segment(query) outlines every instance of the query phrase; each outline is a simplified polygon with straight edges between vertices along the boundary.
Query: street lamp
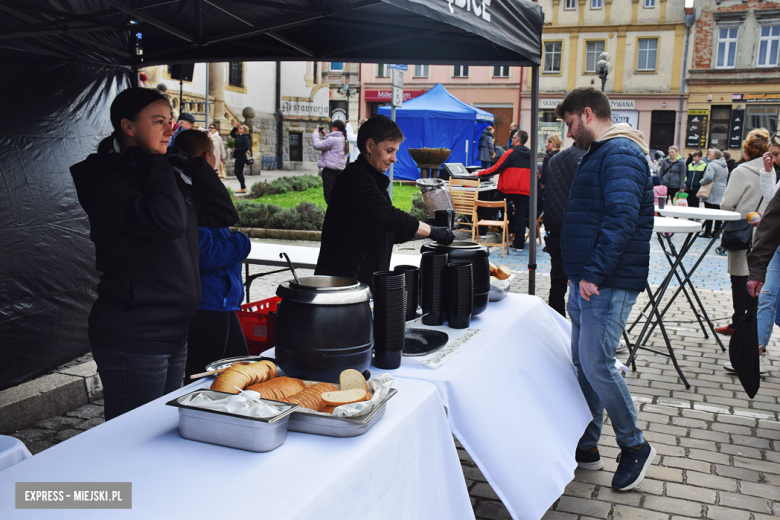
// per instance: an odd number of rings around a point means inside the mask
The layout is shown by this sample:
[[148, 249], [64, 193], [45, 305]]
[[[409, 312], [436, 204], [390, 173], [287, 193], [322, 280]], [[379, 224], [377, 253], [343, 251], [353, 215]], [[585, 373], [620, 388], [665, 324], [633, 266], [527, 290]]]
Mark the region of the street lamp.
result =
[[346, 115], [346, 120], [349, 121], [349, 103], [350, 97], [358, 96], [360, 92], [360, 85], [352, 86], [346, 81], [338, 87], [337, 92], [341, 95], [347, 98]]

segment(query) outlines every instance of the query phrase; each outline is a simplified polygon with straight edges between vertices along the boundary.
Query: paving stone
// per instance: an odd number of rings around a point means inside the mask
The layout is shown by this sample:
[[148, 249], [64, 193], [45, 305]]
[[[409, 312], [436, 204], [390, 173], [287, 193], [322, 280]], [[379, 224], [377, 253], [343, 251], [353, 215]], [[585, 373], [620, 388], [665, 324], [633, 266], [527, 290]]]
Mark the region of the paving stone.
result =
[[59, 439], [57, 440], [63, 441], [73, 437], [83, 432], [79, 430], [71, 429], [63, 430], [55, 434], [54, 438]]
[[504, 505], [500, 502], [483, 500], [484, 501], [478, 501], [474, 511], [477, 518], [483, 518], [493, 520], [511, 520], [511, 516]]
[[600, 487], [597, 495], [599, 500], [606, 502], [629, 505], [632, 506], [639, 506], [641, 501], [642, 496], [640, 492], [633, 490], [626, 492], [617, 491], [610, 487]]
[[26, 444], [26, 446], [33, 456], [61, 442], [59, 439], [55, 439], [52, 435], [52, 437], [40, 441], [34, 442], [30, 444]]
[[542, 518], [541, 520], [578, 520], [578, 515], [558, 511], [548, 510]]
[[687, 471], [686, 475], [687, 477], [687, 484], [711, 489], [715, 489], [729, 491], [737, 491], [737, 481], [733, 479], [691, 471]]
[[780, 431], [767, 429], [758, 428], [756, 431], [756, 437], [769, 439], [776, 440], [780, 440]]
[[707, 514], [706, 518], [714, 520], [750, 520], [751, 516], [750, 512], [716, 506], [707, 506]]
[[751, 433], [751, 429], [750, 427], [733, 424], [726, 423], [722, 422], [712, 422], [712, 430], [715, 431], [729, 433], [733, 434], [750, 435]]
[[654, 443], [653, 446], [656, 450], [658, 454], [666, 456], [679, 457], [685, 457], [685, 448], [680, 446], [672, 446], [664, 444], [658, 443]]
[[710, 473], [710, 463], [708, 462], [690, 459], [686, 458], [670, 457], [665, 456], [663, 459], [664, 466], [675, 468], [688, 469], [703, 473]]
[[696, 419], [685, 417], [673, 417], [672, 422], [674, 425], [686, 428], [691, 428], [706, 429], [707, 423], [703, 420]]
[[780, 464], [766, 461], [760, 461], [738, 457], [734, 457], [733, 464], [736, 467], [744, 468], [766, 473], [776, 474], [780, 475]]
[[485, 483], [478, 482], [469, 491], [469, 495], [474, 497], [487, 499], [492, 500], [501, 500], [489, 484]]
[[561, 511], [580, 514], [598, 518], [607, 518], [611, 509], [611, 504], [604, 502], [593, 500], [582, 499], [576, 497], [562, 496], [556, 506], [556, 510]]
[[742, 482], [740, 485], [740, 490], [743, 494], [765, 498], [776, 501], [780, 500], [780, 487], [776, 486], [772, 486], [764, 484], [760, 484], [752, 482]]
[[691, 516], [700, 516], [702, 512], [702, 505], [696, 502], [660, 496], [649, 496], [644, 499], [643, 507], [648, 509]]
[[710, 440], [716, 442], [723, 442], [727, 443], [730, 442], [730, 436], [726, 433], [709, 431], [707, 430], [697, 430], [693, 429], [690, 433], [690, 438], [697, 438], [706, 440]]
[[641, 509], [624, 505], [615, 505], [612, 518], [616, 520], [618, 519], [631, 520], [669, 520], [669, 515], [663, 513]]
[[690, 448], [703, 449], [713, 451], [717, 451], [717, 446], [715, 442], [706, 440], [689, 438], [680, 438], [679, 442], [682, 447]]
[[55, 432], [46, 429], [32, 428], [28, 428], [11, 433], [10, 435], [20, 440], [25, 444], [37, 442], [53, 436]]
[[59, 416], [49, 418], [45, 419], [35, 424], [35, 427], [48, 430], [58, 431], [69, 428], [79, 423], [83, 422], [83, 419], [77, 417]]
[[[665, 424], [651, 423], [649, 427], [649, 431], [655, 432], [677, 436], [687, 436], [688, 430], [686, 427], [676, 426]], [[672, 420], [677, 419], [677, 417], [673, 417]]]
[[459, 458], [460, 459], [462, 463], [474, 464], [474, 462], [470, 455], [467, 453], [465, 449], [458, 449], [457, 451]]
[[66, 415], [72, 417], [79, 417], [85, 419], [90, 419], [94, 417], [100, 417], [104, 416], [104, 409], [102, 406], [98, 406], [94, 404], [86, 404], [72, 411], [67, 413]]
[[715, 473], [720, 476], [746, 481], [757, 482], [761, 480], [760, 474], [756, 471], [725, 465], [715, 465]]
[[677, 446], [677, 438], [673, 435], [664, 434], [651, 431], [644, 431], [643, 435], [646, 440], [653, 444], [658, 443], [665, 444], [673, 446]]
[[[708, 412], [697, 410], [690, 410], [682, 409], [681, 414], [684, 418], [688, 418], [696, 420], [705, 421], [711, 421], [715, 419], [716, 414]], [[705, 425], [706, 428], [706, 422]]]
[[80, 430], [87, 430], [105, 423], [105, 419], [101, 417], [96, 417], [91, 419], [86, 420], [75, 426], [75, 429]]
[[483, 476], [481, 472], [476, 466], [472, 467], [468, 466], [461, 466], [463, 470], [464, 476], [466, 479], [478, 481], [483, 482], [487, 482], [485, 477]]
[[572, 496], [581, 498], [590, 499], [595, 491], [596, 487], [595, 485], [582, 482], [575, 481], [569, 483], [564, 490], [564, 494], [568, 496]]
[[735, 455], [743, 457], [747, 457], [751, 458], [762, 459], [761, 451], [755, 448], [743, 446], [732, 444], [722, 444], [720, 448], [721, 453]]
[[668, 483], [666, 487], [667, 496], [711, 504], [715, 504], [717, 497], [717, 493], [716, 491], [699, 487], [685, 485], [674, 483]]
[[728, 464], [730, 459], [728, 455], [724, 454], [716, 453], [710, 451], [697, 449], [689, 449], [688, 457], [692, 459], [705, 461], [715, 463], [724, 464]]
[[720, 498], [719, 505], [725, 507], [729, 507], [753, 511], [761, 513], [771, 513], [772, 511], [766, 500], [762, 498], [748, 496], [741, 494], [726, 492], [719, 492]]
[[[757, 420], [753, 418], [724, 414], [718, 414], [716, 421], [722, 423], [726, 423], [750, 427], [755, 427]], [[724, 430], [718, 430], [721, 431], [726, 431]]]
[[674, 468], [669, 468], [656, 465], [651, 465], [646, 472], [646, 476], [667, 482], [683, 482], [683, 477], [682, 470]]

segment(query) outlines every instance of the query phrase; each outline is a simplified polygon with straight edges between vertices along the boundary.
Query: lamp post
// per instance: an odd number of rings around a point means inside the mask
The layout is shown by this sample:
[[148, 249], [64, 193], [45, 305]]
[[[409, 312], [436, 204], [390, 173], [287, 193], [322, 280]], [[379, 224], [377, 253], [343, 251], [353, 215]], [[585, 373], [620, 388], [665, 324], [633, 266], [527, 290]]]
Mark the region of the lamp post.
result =
[[347, 98], [346, 117], [347, 121], [349, 121], [349, 109], [350, 97], [358, 96], [360, 92], [360, 85], [352, 86], [346, 81], [338, 87], [337, 92], [341, 95]]

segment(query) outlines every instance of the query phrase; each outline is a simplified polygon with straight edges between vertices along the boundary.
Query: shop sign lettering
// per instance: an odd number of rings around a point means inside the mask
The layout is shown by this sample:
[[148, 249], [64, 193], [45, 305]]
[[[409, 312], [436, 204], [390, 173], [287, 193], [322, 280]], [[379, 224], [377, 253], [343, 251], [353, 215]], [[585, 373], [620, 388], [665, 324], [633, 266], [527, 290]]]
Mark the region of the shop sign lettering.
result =
[[447, 0], [449, 7], [450, 13], [454, 14], [455, 12], [453, 6], [464, 9], [468, 12], [473, 12], [476, 17], [481, 18], [488, 22], [491, 22], [491, 16], [487, 9], [491, 4], [491, 0], [482, 0], [481, 5], [478, 0]]
[[286, 116], [313, 116], [317, 117], [322, 116], [327, 117], [329, 112], [329, 107], [326, 105], [321, 105], [308, 101], [291, 101], [285, 100], [282, 102], [281, 109], [282, 113]]
[[780, 93], [744, 93], [740, 94], [733, 94], [731, 99], [735, 102], [780, 102]]

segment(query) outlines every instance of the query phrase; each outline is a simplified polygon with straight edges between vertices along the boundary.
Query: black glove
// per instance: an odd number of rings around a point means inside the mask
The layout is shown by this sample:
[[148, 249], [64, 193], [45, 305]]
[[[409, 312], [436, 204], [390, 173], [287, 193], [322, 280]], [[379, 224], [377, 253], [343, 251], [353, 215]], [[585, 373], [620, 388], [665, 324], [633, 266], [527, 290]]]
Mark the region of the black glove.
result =
[[429, 234], [429, 237], [438, 243], [444, 245], [448, 245], [452, 243], [454, 239], [454, 235], [453, 231], [446, 227], [431, 227], [431, 230]]

